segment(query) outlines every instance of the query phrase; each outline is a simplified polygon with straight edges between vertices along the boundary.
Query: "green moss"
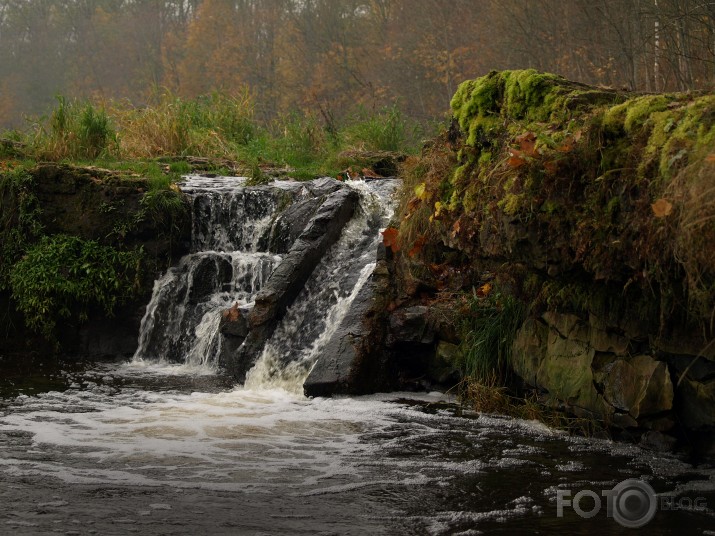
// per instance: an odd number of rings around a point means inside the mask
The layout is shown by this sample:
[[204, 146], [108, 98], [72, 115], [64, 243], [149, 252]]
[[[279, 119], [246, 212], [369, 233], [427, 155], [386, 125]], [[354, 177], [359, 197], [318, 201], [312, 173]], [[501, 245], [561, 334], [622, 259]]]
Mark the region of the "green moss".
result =
[[451, 108], [462, 129], [471, 133], [475, 119], [499, 116], [505, 116], [515, 119], [528, 119], [534, 121], [545, 121], [549, 119], [558, 100], [559, 86], [566, 80], [556, 75], [539, 72], [533, 69], [500, 72], [494, 71], [481, 78], [465, 82], [460, 85], [451, 102]]
[[478, 166], [486, 166], [490, 164], [492, 159], [492, 152], [487, 151], [483, 151], [480, 155], [478, 162], [477, 161]]
[[505, 194], [503, 198], [498, 202], [498, 206], [503, 210], [506, 215], [512, 216], [516, 215], [521, 209], [526, 197], [524, 194], [515, 194], [510, 192], [510, 193]]
[[612, 219], [617, 215], [621, 205], [621, 201], [619, 197], [613, 197], [607, 204], [605, 209], [605, 213]]
[[[685, 167], [688, 162], [688, 154], [697, 153], [700, 149], [711, 146], [715, 143], [715, 95], [701, 97], [686, 105], [679, 120], [673, 122], [673, 126], [666, 133], [667, 140], [663, 144], [660, 153], [659, 170], [662, 177], [667, 179], [673, 176], [675, 172]], [[663, 117], [659, 117], [659, 121], [663, 121]], [[665, 123], [664, 130], [669, 123]]]
[[504, 82], [505, 106], [507, 115], [514, 119], [526, 119], [532, 121], [548, 121], [555, 110], [555, 105], [557, 101], [559, 83], [566, 80], [554, 74], [540, 73], [533, 69], [520, 71], [507, 71], [503, 72]]
[[533, 69], [528, 70], [494, 71], [483, 77], [465, 82], [460, 85], [451, 102], [453, 116], [467, 135], [466, 145], [477, 147], [484, 147], [490, 144], [485, 142], [502, 132], [504, 120], [534, 123], [568, 120], [571, 108], [586, 107], [619, 99], [614, 92], [577, 85], [557, 75], [539, 72]]
[[547, 214], [551, 215], [557, 212], [561, 206], [561, 204], [555, 201], [551, 200], [546, 200], [539, 209]]
[[631, 99], [606, 110], [603, 117], [603, 125], [604, 129], [612, 133], [617, 133], [624, 132], [627, 134], [635, 134], [649, 120], [654, 113], [664, 111], [673, 98], [666, 95], [650, 95]]

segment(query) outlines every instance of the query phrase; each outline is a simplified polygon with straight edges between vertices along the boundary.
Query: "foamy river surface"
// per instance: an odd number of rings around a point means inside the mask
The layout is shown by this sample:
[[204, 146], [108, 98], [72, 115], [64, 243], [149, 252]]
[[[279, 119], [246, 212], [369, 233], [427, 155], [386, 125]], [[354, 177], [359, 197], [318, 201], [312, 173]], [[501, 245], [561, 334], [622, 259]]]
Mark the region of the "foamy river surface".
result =
[[437, 393], [426, 395], [399, 393], [350, 398], [310, 399], [278, 389], [256, 390], [233, 388], [227, 380], [199, 369], [142, 363], [109, 363], [84, 367], [64, 364], [38, 372], [35, 376], [3, 374], [0, 395], [0, 534], [315, 534], [636, 534], [606, 516], [605, 509], [585, 520], [568, 507], [557, 517], [557, 489], [606, 491], [627, 478], [644, 479], [660, 494], [672, 494], [677, 498], [704, 499], [691, 508], [658, 512], [641, 531], [651, 534], [715, 534], [715, 472], [707, 465], [693, 466], [678, 458], [607, 441], [569, 437], [535, 423], [482, 415], [462, 415], [449, 397]]

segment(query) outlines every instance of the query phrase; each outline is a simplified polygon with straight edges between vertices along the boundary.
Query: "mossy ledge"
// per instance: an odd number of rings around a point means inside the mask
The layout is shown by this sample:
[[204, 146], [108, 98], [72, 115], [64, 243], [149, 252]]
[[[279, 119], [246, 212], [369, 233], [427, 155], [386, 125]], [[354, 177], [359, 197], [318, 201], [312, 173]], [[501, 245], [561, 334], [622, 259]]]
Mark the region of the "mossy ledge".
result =
[[[461, 344], [461, 352], [452, 365], [463, 373], [479, 370], [482, 377], [494, 375], [503, 383], [529, 385], [552, 403], [626, 434], [651, 437], [666, 432], [715, 429], [715, 253], [715, 95], [702, 93], [638, 94], [577, 84], [556, 75], [527, 70], [495, 72], [462, 84], [451, 101], [453, 125], [403, 166], [401, 205], [394, 224], [399, 230], [399, 247], [391, 269], [398, 282], [391, 315], [416, 304], [427, 305], [432, 318], [452, 318], [436, 325], [462, 326], [458, 329], [438, 328], [434, 352], [444, 343]], [[464, 346], [483, 344], [471, 335], [484, 321], [512, 327], [505, 303], [521, 302], [526, 313], [514, 329], [485, 328], [509, 338], [510, 351], [490, 369], [468, 361], [484, 354]]]
[[0, 261], [0, 302], [3, 328], [0, 334], [0, 344], [6, 354], [34, 351], [93, 357], [128, 355], [133, 351], [143, 308], [150, 298], [153, 280], [187, 250], [190, 232], [190, 207], [183, 195], [163, 184], [129, 172], [59, 164], [20, 165], [0, 174], [2, 257]]

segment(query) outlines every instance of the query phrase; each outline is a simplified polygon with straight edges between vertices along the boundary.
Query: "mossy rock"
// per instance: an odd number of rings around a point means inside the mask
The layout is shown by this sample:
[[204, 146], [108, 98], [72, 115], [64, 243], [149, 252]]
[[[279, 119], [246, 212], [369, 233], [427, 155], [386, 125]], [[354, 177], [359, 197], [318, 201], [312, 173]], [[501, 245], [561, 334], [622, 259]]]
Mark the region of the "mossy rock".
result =
[[598, 105], [619, 103], [625, 99], [624, 93], [613, 90], [597, 88], [570, 81], [560, 76], [531, 70], [493, 71], [483, 77], [465, 82], [460, 85], [450, 103], [453, 115], [467, 136], [466, 144], [473, 146], [477, 144], [480, 136], [488, 137], [499, 131], [505, 120], [531, 122], [568, 121], [576, 112]]
[[[451, 303], [456, 307], [465, 296], [475, 296], [484, 285], [484, 273], [512, 298], [521, 301], [530, 314], [518, 334], [510, 364], [519, 376], [572, 408], [645, 426], [647, 420], [710, 401], [710, 384], [687, 385], [688, 399], [670, 384], [669, 364], [676, 356], [688, 362], [700, 353], [711, 359], [715, 289], [715, 93], [642, 94], [582, 85], [552, 74], [527, 70], [495, 72], [461, 84], [452, 101], [453, 122], [448, 130], [405, 165], [403, 197], [398, 216], [401, 249], [395, 273], [458, 273], [462, 292]], [[603, 366], [618, 361], [607, 395], [603, 392]], [[692, 413], [688, 426], [711, 425], [699, 414]], [[408, 278], [404, 277], [402, 292], [417, 295]], [[455, 253], [456, 263], [438, 254], [446, 248]], [[630, 359], [626, 356], [658, 356]]]

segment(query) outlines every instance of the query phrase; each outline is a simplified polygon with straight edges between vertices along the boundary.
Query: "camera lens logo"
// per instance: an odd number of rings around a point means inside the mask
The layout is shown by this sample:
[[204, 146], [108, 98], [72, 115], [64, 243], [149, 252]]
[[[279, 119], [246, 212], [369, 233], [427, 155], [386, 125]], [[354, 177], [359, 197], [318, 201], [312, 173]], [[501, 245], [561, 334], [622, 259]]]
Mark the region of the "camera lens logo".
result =
[[655, 492], [650, 485], [642, 481], [634, 479], [629, 479], [621, 482], [607, 493], [608, 501], [608, 515], [621, 525], [628, 528], [640, 528], [652, 520], [657, 510], [657, 501]]

